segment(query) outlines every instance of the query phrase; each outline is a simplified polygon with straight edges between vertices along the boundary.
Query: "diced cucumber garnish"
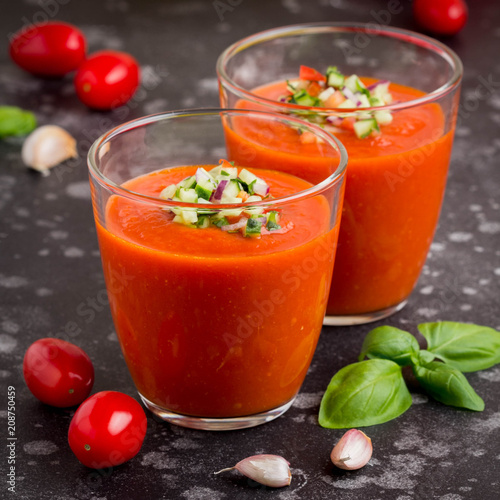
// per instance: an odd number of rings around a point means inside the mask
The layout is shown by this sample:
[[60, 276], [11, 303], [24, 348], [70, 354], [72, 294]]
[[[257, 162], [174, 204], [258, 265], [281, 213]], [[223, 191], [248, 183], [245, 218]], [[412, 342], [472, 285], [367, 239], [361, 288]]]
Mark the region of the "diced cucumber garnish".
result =
[[336, 89], [343, 87], [345, 84], [345, 78], [343, 74], [338, 71], [337, 67], [333, 66], [329, 66], [326, 73], [327, 75], [327, 85], [333, 87], [338, 88]]
[[270, 231], [281, 229], [281, 227], [279, 224], [279, 213], [276, 211], [272, 211], [268, 213], [266, 228]]
[[260, 236], [262, 227], [262, 221], [259, 219], [253, 218], [249, 218], [247, 221], [246, 225], [244, 228], [244, 236], [249, 237], [253, 237]]
[[373, 117], [369, 119], [365, 119], [354, 122], [354, 130], [358, 138], [362, 139], [367, 137], [373, 132], [380, 132], [377, 122]]
[[210, 218], [208, 215], [198, 216], [197, 227], [203, 229], [209, 227], [211, 223]]
[[300, 105], [305, 106], [311, 107], [318, 106], [320, 103], [319, 99], [310, 95], [305, 89], [302, 89], [293, 94], [289, 102]]
[[393, 119], [392, 113], [390, 111], [386, 110], [382, 110], [378, 111], [374, 111], [374, 117], [378, 124], [381, 125], [387, 125], [391, 123]]
[[348, 88], [353, 92], [356, 93], [356, 92], [360, 92], [364, 93], [365, 90], [367, 90], [366, 87], [361, 81], [357, 75], [354, 74], [345, 79], [344, 85]]
[[228, 201], [228, 200], [236, 198], [239, 193], [242, 189], [240, 188], [242, 187], [240, 183], [235, 179], [231, 179], [224, 189], [221, 199], [222, 203], [233, 203], [233, 201]]
[[194, 188], [194, 187], [196, 184], [196, 180], [195, 176], [190, 176], [179, 183], [179, 186], [185, 188], [185, 189], [189, 189]]
[[[244, 198], [246, 203], [259, 202], [268, 197], [269, 187], [265, 181], [246, 169], [242, 169], [239, 175], [237, 167], [228, 167], [228, 161], [221, 160], [221, 164], [208, 172], [200, 166], [194, 176], [190, 176], [175, 184], [169, 185], [161, 191], [160, 198], [186, 203], [196, 204], [196, 206], [163, 208], [174, 214], [173, 221], [190, 227], [204, 229], [213, 226], [219, 228], [235, 224], [234, 228], [230, 232], [241, 232], [244, 236], [253, 237], [260, 237], [264, 225], [271, 221], [269, 227], [274, 229], [280, 227], [274, 225], [277, 220], [274, 210], [271, 215], [265, 214], [265, 207], [237, 207], [242, 204]], [[236, 208], [220, 209], [216, 206], [219, 202], [226, 204], [234, 204]], [[211, 195], [216, 190], [217, 194], [215, 203], [210, 202]], [[240, 217], [237, 223], [230, 218]]]
[[196, 191], [192, 189], [186, 189], [181, 187], [179, 191], [179, 197], [180, 201], [190, 203], [197, 203], [198, 201], [198, 195]]
[[177, 185], [176, 187], [175, 183], [164, 188], [161, 192], [159, 196], [160, 198], [165, 199], [172, 199], [175, 195], [177, 191]]

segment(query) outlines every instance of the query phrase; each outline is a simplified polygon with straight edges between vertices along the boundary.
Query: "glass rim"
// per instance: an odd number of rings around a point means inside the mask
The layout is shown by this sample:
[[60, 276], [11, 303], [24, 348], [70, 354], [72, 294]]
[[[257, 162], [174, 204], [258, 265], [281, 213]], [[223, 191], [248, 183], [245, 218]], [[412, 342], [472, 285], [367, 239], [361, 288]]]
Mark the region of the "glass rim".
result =
[[[321, 194], [339, 181], [345, 173], [348, 159], [346, 148], [338, 139], [315, 124], [308, 123], [298, 118], [266, 111], [224, 108], [194, 108], [196, 109], [175, 110], [149, 115], [126, 122], [111, 129], [94, 141], [89, 150], [87, 160], [90, 176], [103, 187], [114, 194], [140, 202], [154, 204], [167, 208], [194, 208], [207, 207], [196, 203], [190, 203], [163, 199], [155, 196], [150, 196], [128, 189], [106, 177], [99, 169], [100, 153], [105, 145], [115, 137], [140, 127], [180, 117], [218, 115], [238, 115], [245, 116], [254, 115], [284, 122], [293, 122], [302, 128], [310, 129], [338, 152], [338, 163], [333, 173], [320, 182], [308, 188], [292, 194], [258, 202], [245, 202], [238, 204], [211, 204], [210, 208], [219, 210], [226, 209], [273, 206], [282, 205]], [[243, 164], [241, 168], [247, 168]]]
[[359, 108], [330, 108], [306, 106], [279, 102], [259, 96], [235, 83], [228, 75], [226, 71], [226, 64], [233, 56], [246, 49], [259, 43], [285, 37], [309, 34], [317, 34], [335, 32], [362, 32], [369, 35], [386, 37], [404, 41], [427, 49], [441, 56], [450, 66], [453, 71], [451, 76], [446, 83], [421, 97], [400, 103], [393, 103], [382, 106], [362, 108], [366, 111], [379, 110], [395, 111], [421, 105], [431, 102], [446, 95], [459, 86], [463, 73], [463, 66], [461, 60], [455, 52], [444, 44], [428, 36], [409, 30], [367, 23], [325, 22], [302, 23], [268, 29], [243, 38], [232, 44], [223, 51], [217, 59], [216, 70], [221, 85], [229, 89], [240, 98], [248, 99], [277, 109], [294, 111], [298, 109], [312, 111], [321, 114], [341, 113], [359, 111]]

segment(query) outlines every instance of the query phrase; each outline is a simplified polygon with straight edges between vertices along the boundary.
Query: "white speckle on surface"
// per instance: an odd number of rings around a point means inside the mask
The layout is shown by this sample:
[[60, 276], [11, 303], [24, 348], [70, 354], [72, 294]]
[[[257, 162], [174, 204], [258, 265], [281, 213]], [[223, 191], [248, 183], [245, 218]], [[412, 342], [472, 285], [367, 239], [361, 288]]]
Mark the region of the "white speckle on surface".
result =
[[47, 288], [41, 287], [42, 288], [38, 288], [35, 292], [37, 296], [41, 297], [45, 297], [53, 295], [53, 291]]
[[491, 283], [491, 279], [483, 278], [484, 279], [480, 279], [479, 282], [480, 285], [483, 286], [489, 285]]
[[435, 317], [438, 312], [438, 310], [431, 308], [427, 308], [423, 307], [425, 308], [420, 308], [415, 312], [419, 315], [428, 318]]
[[[500, 412], [496, 412], [485, 420], [474, 422], [470, 427], [471, 430], [479, 432], [490, 432], [495, 431], [500, 428]], [[483, 372], [478, 372], [481, 373]]]
[[469, 210], [473, 212], [480, 212], [482, 210], [482, 206], [478, 204], [472, 204], [469, 206]]
[[145, 113], [149, 115], [150, 114], [152, 114], [164, 111], [168, 109], [168, 102], [166, 99], [162, 98], [158, 98], [145, 103], [143, 108]]
[[500, 233], [500, 222], [492, 222], [484, 221], [486, 222], [483, 222], [479, 225], [478, 229], [481, 233], [490, 234], [495, 234]]
[[83, 250], [76, 247], [69, 247], [64, 250], [64, 256], [70, 258], [74, 258], [83, 257], [85, 253]]
[[428, 295], [433, 293], [432, 292], [434, 291], [434, 286], [430, 285], [428, 286], [426, 286], [420, 289], [420, 293], [424, 295]]
[[488, 370], [485, 370], [477, 372], [477, 376], [482, 379], [487, 380], [491, 382], [500, 382], [500, 367], [496, 367], [498, 368], [492, 368]]
[[30, 213], [28, 209], [23, 207], [19, 207], [14, 210], [14, 211], [17, 216], [22, 217], [29, 217], [30, 215]]
[[28, 284], [28, 280], [26, 278], [18, 276], [6, 276], [2, 274], [0, 274], [0, 287], [6, 288], [10, 289], [17, 288], [24, 286]]
[[26, 454], [33, 455], [48, 455], [55, 452], [59, 449], [56, 444], [50, 441], [46, 440], [37, 440], [39, 441], [34, 441], [26, 443], [23, 447]]
[[11, 374], [11, 372], [7, 370], [0, 370], [0, 379], [4, 379], [8, 378]]
[[67, 238], [69, 234], [67, 231], [61, 230], [54, 230], [49, 232], [50, 237], [56, 240], [62, 240]]
[[472, 305], [470, 304], [464, 304], [460, 305], [460, 310], [465, 312], [468, 311], [472, 310]]
[[5, 333], [11, 334], [15, 334], [19, 332], [20, 328], [18, 324], [11, 320], [3, 320], [1, 324], [1, 330]]
[[431, 251], [438, 252], [445, 250], [446, 246], [444, 243], [437, 242], [433, 242], [430, 247]]
[[67, 185], [65, 191], [67, 195], [73, 198], [86, 200], [90, 200], [91, 196], [90, 185], [88, 181], [82, 181], [71, 183]]
[[89, 48], [88, 52], [90, 53], [96, 50], [101, 50], [104, 46], [106, 49], [121, 50], [123, 47], [123, 41], [115, 33], [116, 30], [110, 25], [91, 25], [83, 26], [79, 25], [80, 29], [84, 32]]
[[211, 77], [207, 77], [209, 78], [204, 78], [200, 79], [198, 83], [197, 88], [200, 94], [204, 95], [218, 92], [218, 82], [217, 78]]
[[57, 194], [48, 192], [44, 195], [44, 199], [48, 200], [49, 201], [53, 201], [58, 199], [58, 198]]
[[180, 450], [185, 450], [198, 449], [202, 447], [201, 445], [192, 440], [188, 438], [179, 438], [177, 439], [171, 443], [173, 448]]
[[156, 469], [162, 470], [163, 469], [171, 469], [176, 468], [179, 464], [179, 459], [169, 457], [167, 453], [161, 452], [150, 452], [143, 455], [141, 465], [146, 466], [151, 466]]
[[493, 274], [500, 276], [500, 268], [495, 268], [493, 272], [495, 273]]
[[300, 0], [282, 0], [282, 4], [284, 8], [293, 14], [297, 14], [301, 12], [301, 9]]
[[183, 492], [181, 496], [189, 500], [218, 500], [226, 497], [226, 494], [209, 488], [195, 486]]
[[462, 291], [465, 295], [475, 295], [477, 294], [477, 290], [471, 287], [464, 287], [463, 286]]
[[50, 250], [46, 248], [40, 250], [36, 253], [40, 256], [42, 256], [44, 257], [49, 255], [50, 254]]
[[108, 342], [109, 341], [116, 342], [118, 341], [118, 338], [115, 332], [113, 330], [112, 333], [111, 331], [107, 337]]
[[324, 392], [318, 392], [316, 393], [299, 393], [296, 398], [293, 404], [293, 407], [302, 409], [313, 408], [319, 406]]
[[463, 500], [463, 498], [461, 495], [453, 493], [449, 493], [439, 497], [434, 497], [437, 498], [439, 500]]
[[474, 238], [472, 233], [464, 232], [453, 232], [448, 235], [448, 239], [453, 242], [465, 242], [469, 241]]
[[424, 404], [428, 402], [429, 400], [428, 396], [420, 393], [412, 393], [411, 395], [412, 399], [412, 403], [415, 405]]
[[483, 253], [484, 252], [484, 248], [480, 246], [475, 246], [474, 248], [474, 252], [475, 251], [479, 253]]
[[474, 457], [480, 457], [486, 454], [486, 451], [482, 449], [471, 449], [470, 451], [470, 455], [472, 455]]
[[55, 222], [47, 220], [42, 219], [38, 219], [40, 220], [35, 221], [35, 225], [39, 227], [52, 228], [58, 227], [57, 226], [57, 224]]

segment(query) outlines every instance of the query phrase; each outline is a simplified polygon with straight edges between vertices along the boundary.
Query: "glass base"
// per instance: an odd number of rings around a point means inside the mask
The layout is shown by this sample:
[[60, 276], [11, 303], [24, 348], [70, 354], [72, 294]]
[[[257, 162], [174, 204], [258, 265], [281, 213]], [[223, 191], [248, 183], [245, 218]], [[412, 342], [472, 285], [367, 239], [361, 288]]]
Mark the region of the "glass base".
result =
[[401, 310], [406, 304], [408, 300], [405, 300], [396, 305], [376, 311], [364, 314], [342, 315], [328, 315], [324, 317], [323, 325], [332, 326], [340, 326], [359, 325], [374, 322], [389, 316]]
[[155, 415], [161, 419], [172, 424], [194, 429], [214, 431], [223, 431], [243, 429], [257, 426], [271, 421], [282, 415], [290, 408], [294, 401], [295, 397], [283, 405], [268, 411], [252, 415], [238, 417], [220, 418], [211, 418], [182, 415], [163, 408], [151, 402], [139, 392], [139, 395], [147, 408]]

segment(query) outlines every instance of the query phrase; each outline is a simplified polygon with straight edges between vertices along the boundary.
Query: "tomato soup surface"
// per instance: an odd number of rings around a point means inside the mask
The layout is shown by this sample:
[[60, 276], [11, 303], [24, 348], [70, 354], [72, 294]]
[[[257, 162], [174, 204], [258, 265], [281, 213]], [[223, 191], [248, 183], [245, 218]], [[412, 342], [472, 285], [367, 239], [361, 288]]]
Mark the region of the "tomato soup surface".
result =
[[[96, 224], [112, 314], [126, 362], [139, 392], [152, 403], [176, 413], [206, 417], [230, 417], [250, 415], [276, 408], [290, 401], [299, 390], [313, 355], [321, 328], [327, 301], [338, 228], [330, 229], [330, 206], [324, 196], [317, 195], [282, 206], [281, 213], [283, 222], [293, 221], [294, 229], [284, 234], [266, 234], [259, 238], [248, 238], [213, 227], [197, 229], [173, 222], [173, 214], [158, 207], [114, 195], [108, 201], [104, 225]], [[195, 173], [197, 167], [178, 167], [142, 176], [127, 182], [123, 187], [136, 192], [157, 197], [164, 187]], [[311, 188], [310, 183], [283, 172], [254, 170], [270, 187], [271, 194], [276, 198]], [[125, 286], [113, 286], [114, 276], [125, 276]]]
[[[355, 315], [382, 310], [399, 304], [409, 296], [417, 281], [426, 258], [436, 227], [443, 198], [453, 138], [453, 129], [445, 134], [445, 117], [439, 104], [425, 104], [394, 112], [391, 124], [380, 126], [381, 134], [363, 139], [358, 139], [352, 130], [337, 129], [335, 134], [347, 149], [348, 161], [346, 187], [336, 260], [327, 312], [331, 315]], [[301, 175], [315, 183], [327, 175], [316, 160], [317, 155], [310, 144], [302, 144], [299, 140], [291, 141], [284, 139], [284, 156], [293, 154]], [[248, 124], [230, 135], [229, 148], [231, 159], [238, 161], [243, 156], [241, 152], [249, 149], [252, 142], [259, 143], [262, 132]], [[286, 82], [278, 82], [254, 89], [252, 93], [271, 100], [277, 100], [287, 94]], [[390, 90], [394, 101], [406, 102], [425, 95], [419, 90], [391, 83]], [[270, 160], [262, 150], [249, 165], [257, 167]], [[265, 106], [242, 100], [237, 104], [238, 108], [263, 109]], [[293, 173], [294, 163], [274, 159], [281, 169]], [[305, 158], [309, 159], [310, 170], [306, 171], [300, 165], [307, 164]], [[373, 79], [361, 78], [366, 85], [374, 83]]]

